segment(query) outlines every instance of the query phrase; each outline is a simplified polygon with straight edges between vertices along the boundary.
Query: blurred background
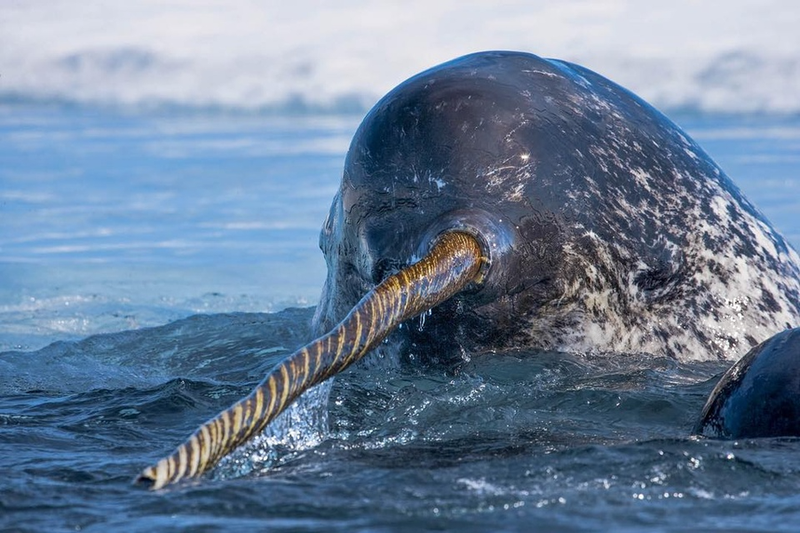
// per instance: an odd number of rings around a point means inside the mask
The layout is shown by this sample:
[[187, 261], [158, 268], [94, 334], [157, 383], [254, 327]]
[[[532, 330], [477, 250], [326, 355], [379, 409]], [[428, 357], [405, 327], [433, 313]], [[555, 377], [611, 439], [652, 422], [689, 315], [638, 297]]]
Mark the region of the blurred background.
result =
[[784, 0], [761, 0], [638, 2], [633, 0], [563, 1], [500, 0], [496, 2], [407, 0], [383, 2], [295, 0], [291, 2], [247, 0], [224, 1], [154, 0], [123, 2], [39, 0], [33, 2], [6, 0], [0, 9], [0, 99], [5, 102], [53, 102], [151, 107], [164, 106], [250, 110], [308, 110], [334, 112], [362, 112], [393, 86], [427, 67], [470, 52], [489, 49], [515, 49], [577, 62], [606, 75], [662, 109], [730, 113], [753, 112], [789, 113], [800, 112], [800, 7]]

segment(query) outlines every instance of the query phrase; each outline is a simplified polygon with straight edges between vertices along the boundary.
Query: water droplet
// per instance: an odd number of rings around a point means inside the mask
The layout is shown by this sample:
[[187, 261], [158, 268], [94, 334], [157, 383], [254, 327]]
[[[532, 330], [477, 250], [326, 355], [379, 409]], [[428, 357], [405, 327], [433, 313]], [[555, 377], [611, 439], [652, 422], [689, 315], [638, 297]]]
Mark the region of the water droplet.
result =
[[422, 332], [424, 328], [426, 317], [431, 315], [432, 314], [432, 310], [430, 308], [429, 310], [419, 315], [419, 319], [418, 332]]

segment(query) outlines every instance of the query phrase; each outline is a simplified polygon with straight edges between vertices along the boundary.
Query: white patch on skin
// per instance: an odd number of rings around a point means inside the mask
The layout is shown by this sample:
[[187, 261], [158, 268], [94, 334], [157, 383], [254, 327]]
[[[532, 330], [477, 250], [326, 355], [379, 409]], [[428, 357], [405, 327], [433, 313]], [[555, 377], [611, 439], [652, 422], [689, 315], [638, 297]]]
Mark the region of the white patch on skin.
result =
[[[683, 213], [686, 204], [692, 206], [681, 218], [686, 244], [680, 246], [668, 240], [659, 244], [667, 254], [682, 254], [685, 265], [682, 279], [664, 290], [676, 292], [664, 301], [649, 302], [635, 281], [637, 276], [652, 267], [638, 258], [627, 256], [625, 241], [640, 237], [620, 231], [613, 242], [606, 242], [593, 232], [583, 230], [583, 237], [592, 242], [596, 255], [590, 260], [568, 243], [564, 250], [568, 260], [583, 276], [564, 287], [564, 297], [542, 313], [572, 318], [573, 328], [546, 335], [547, 347], [572, 352], [646, 353], [665, 354], [665, 348], [681, 360], [734, 359], [745, 353], [750, 347], [798, 321], [798, 304], [788, 300], [790, 293], [800, 291], [800, 263], [796, 251], [779, 252], [768, 225], [742, 209], [728, 191], [712, 180], [705, 180], [699, 198], [690, 198], [680, 191], [660, 202], [644, 201], [632, 203], [625, 194], [609, 198], [607, 210], [599, 212], [598, 216], [613, 217], [607, 223], [614, 228], [615, 219], [630, 220], [634, 217], [648, 215], [657, 220], [665, 220], [665, 214]], [[642, 168], [630, 168], [631, 177], [638, 187], [652, 195], [649, 173]], [[601, 146], [591, 146], [594, 155], [615, 165], [621, 162]], [[539, 334], [557, 319], [540, 315], [535, 329]], [[583, 182], [589, 194], [598, 194], [597, 184], [587, 177]], [[766, 294], [780, 308], [765, 310], [760, 304]], [[743, 244], [753, 246], [756, 252], [751, 258], [735, 248]], [[736, 228], [744, 234], [745, 242], [731, 234]], [[684, 181], [691, 178], [676, 174], [676, 178]], [[704, 208], [714, 217], [713, 221], [703, 212]], [[621, 293], [612, 287], [623, 288]]]
[[[497, 162], [495, 166], [488, 170], [483, 176], [488, 195], [502, 195], [504, 201], [520, 202], [525, 199], [525, 185], [531, 178], [533, 174], [534, 162], [528, 153], [523, 153], [516, 156]], [[521, 160], [523, 164], [519, 165]]]
[[540, 75], [552, 78], [559, 78], [563, 75], [554, 73], [549, 71], [534, 69], [524, 69], [520, 71], [527, 73]]
[[685, 153], [691, 158], [697, 161], [699, 161], [699, 157], [697, 155], [694, 151], [687, 148], [684, 148], [684, 153]]
[[773, 240], [768, 237], [770, 234], [770, 228], [760, 220], [752, 220], [750, 223], [750, 232], [755, 238], [756, 244], [765, 252], [768, 257], [778, 257], [781, 255], [778, 251]]
[[525, 182], [521, 179], [520, 182], [513, 186], [509, 192], [508, 191], [507, 198], [512, 201], [519, 202], [524, 201]]
[[650, 186], [650, 174], [643, 169], [639, 168], [634, 168], [631, 172], [632, 176], [636, 182], [642, 189], [651, 194], [652, 194], [652, 190]]

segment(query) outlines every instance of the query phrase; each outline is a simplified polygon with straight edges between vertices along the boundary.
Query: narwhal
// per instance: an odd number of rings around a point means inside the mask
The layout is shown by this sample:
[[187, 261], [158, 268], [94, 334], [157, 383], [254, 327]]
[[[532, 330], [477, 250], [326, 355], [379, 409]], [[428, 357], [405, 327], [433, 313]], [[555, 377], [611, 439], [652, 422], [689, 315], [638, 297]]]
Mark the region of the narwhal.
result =
[[712, 392], [694, 429], [694, 433], [711, 437], [732, 439], [774, 437], [800, 437], [800, 327], [782, 331], [752, 349], [724, 374]]
[[[354, 136], [346, 158], [341, 185], [320, 236], [329, 271], [314, 318], [318, 338], [276, 365], [252, 393], [203, 425], [170, 455], [142, 472], [137, 479], [155, 488], [207, 472], [223, 457], [255, 435], [306, 390], [347, 368], [387, 339], [399, 352], [445, 360], [511, 347], [608, 354], [614, 358], [641, 352], [684, 359], [732, 359], [800, 319], [800, 258], [701, 148], [668, 118], [624, 88], [581, 66], [517, 52], [489, 52], [467, 55], [418, 74], [388, 93], [366, 116]], [[424, 312], [425, 328], [398, 326]]]

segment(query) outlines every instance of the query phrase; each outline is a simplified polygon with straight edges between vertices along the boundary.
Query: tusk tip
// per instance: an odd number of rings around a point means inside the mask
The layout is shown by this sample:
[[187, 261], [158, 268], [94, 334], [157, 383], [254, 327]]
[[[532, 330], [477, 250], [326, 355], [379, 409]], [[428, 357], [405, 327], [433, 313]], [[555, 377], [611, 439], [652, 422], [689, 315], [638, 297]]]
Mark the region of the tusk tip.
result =
[[133, 480], [133, 484], [147, 488], [149, 490], [156, 490], [162, 488], [166, 483], [166, 479], [159, 479], [157, 467], [149, 467], [144, 470]]

